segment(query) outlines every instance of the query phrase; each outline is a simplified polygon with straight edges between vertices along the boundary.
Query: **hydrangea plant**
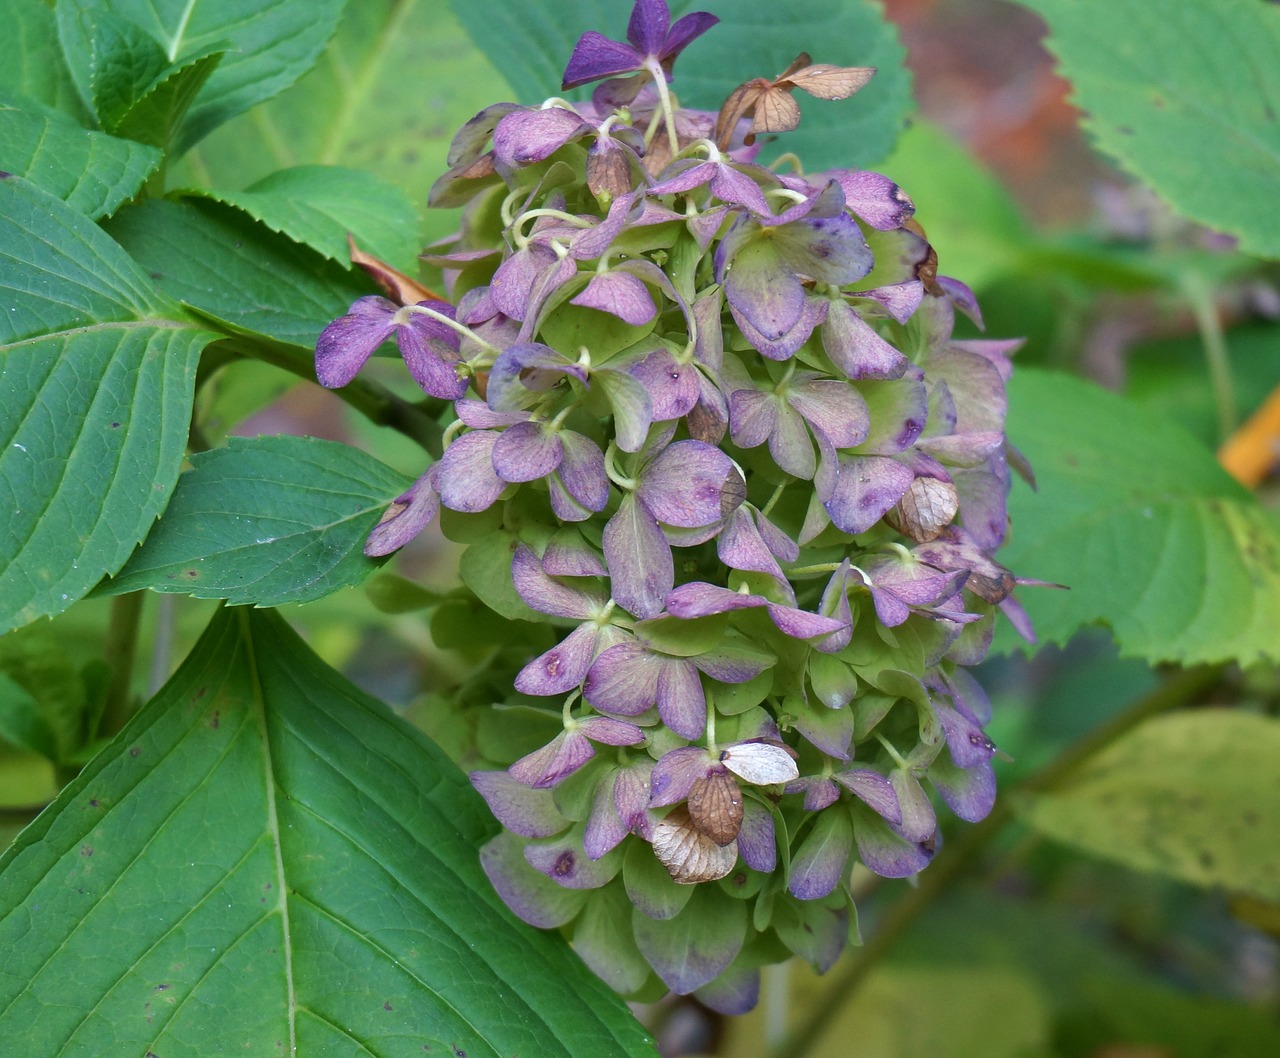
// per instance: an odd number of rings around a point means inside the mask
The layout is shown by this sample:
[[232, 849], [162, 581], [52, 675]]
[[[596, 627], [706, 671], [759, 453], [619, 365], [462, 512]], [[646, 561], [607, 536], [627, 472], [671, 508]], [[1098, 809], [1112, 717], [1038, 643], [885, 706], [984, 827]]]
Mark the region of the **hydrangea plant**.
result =
[[875, 71], [824, 65], [803, 54], [780, 76], [747, 79], [716, 113], [682, 108], [670, 85], [679, 52], [718, 20], [701, 12], [672, 21], [664, 0], [636, 0], [624, 43], [584, 33], [564, 69], [564, 89], [596, 83], [590, 102], [495, 103], [460, 129], [430, 202], [464, 208], [458, 233], [423, 256], [444, 273], [447, 298], [432, 294], [372, 262], [389, 296], [361, 298], [319, 338], [316, 371], [324, 386], [345, 386], [385, 341], [394, 340], [415, 382], [447, 412], [442, 455], [387, 511], [365, 546], [369, 556], [392, 554], [440, 516], [450, 537], [470, 543], [462, 574], [481, 602], [506, 619], [544, 622], [555, 634], [545, 650], [506, 651], [465, 689], [457, 705], [474, 737], [458, 752], [503, 830], [479, 854], [494, 888], [525, 922], [566, 931], [587, 964], [623, 994], [693, 993], [718, 1010], [741, 1013], [756, 1002], [760, 966], [796, 954], [825, 971], [856, 932], [851, 871], [904, 879], [926, 869], [940, 842], [934, 796], [964, 821], [982, 820], [996, 797], [989, 700], [967, 670], [987, 653], [998, 609], [1030, 637], [1011, 574], [993, 559], [1004, 538], [1010, 467], [1022, 467], [1003, 432], [1013, 341], [952, 337], [957, 311], [982, 326], [971, 289], [943, 273], [907, 194], [886, 176], [852, 169], [807, 173], [795, 157], [771, 168], [756, 161], [761, 136], [787, 132], [800, 121], [794, 89], [832, 101], [852, 95]]

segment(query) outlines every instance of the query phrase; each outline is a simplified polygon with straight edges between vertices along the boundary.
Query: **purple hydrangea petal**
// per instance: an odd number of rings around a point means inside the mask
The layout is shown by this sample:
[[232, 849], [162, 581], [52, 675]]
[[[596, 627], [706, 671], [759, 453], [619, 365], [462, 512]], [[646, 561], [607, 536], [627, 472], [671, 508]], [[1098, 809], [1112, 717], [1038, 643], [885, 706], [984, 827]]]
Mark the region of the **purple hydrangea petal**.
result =
[[[412, 377], [428, 395], [455, 401], [466, 392], [469, 383], [466, 377], [460, 377], [456, 368], [458, 340], [458, 334], [442, 322], [420, 314], [412, 314], [406, 323], [396, 327], [397, 345]], [[452, 318], [454, 313], [453, 307], [443, 302], [419, 302]]]
[[644, 741], [645, 736], [642, 730], [635, 725], [607, 717], [599, 716], [592, 716], [578, 722], [578, 730], [593, 741], [613, 746], [632, 746]]
[[774, 556], [784, 562], [794, 562], [798, 560], [799, 554], [799, 546], [793, 539], [779, 529], [762, 513], [757, 513], [757, 519], [760, 535]]
[[658, 521], [677, 527], [696, 528], [721, 523], [745, 498], [745, 482], [730, 458], [717, 448], [699, 441], [687, 440], [670, 445], [644, 467], [636, 495]]
[[737, 849], [743, 860], [749, 867], [762, 872], [771, 872], [776, 868], [777, 854], [774, 821], [769, 809], [754, 799], [749, 797], [744, 799], [742, 824], [737, 839]]
[[592, 131], [592, 127], [576, 112], [560, 106], [549, 106], [543, 109], [520, 109], [511, 112], [501, 118], [494, 129], [493, 140], [495, 157], [501, 164], [511, 167], [519, 167], [544, 160], [567, 142]]
[[585, 734], [575, 730], [563, 732], [546, 745], [513, 763], [508, 770], [510, 775], [518, 781], [538, 789], [553, 787], [594, 758], [595, 752]]
[[791, 873], [788, 882], [788, 891], [800, 900], [820, 899], [830, 894], [846, 875], [854, 841], [854, 835], [848, 812], [839, 808], [833, 808], [822, 812], [792, 858]]
[[569, 495], [589, 511], [596, 512], [602, 511], [608, 502], [609, 484], [604, 468], [603, 455], [596, 443], [578, 432], [566, 430], [560, 432], [563, 456], [558, 472], [559, 477]]
[[803, 418], [790, 404], [784, 403], [779, 407], [774, 429], [769, 438], [769, 450], [778, 466], [792, 476], [805, 480], [813, 479], [817, 465], [813, 444]]
[[596, 786], [590, 815], [587, 821], [583, 837], [583, 848], [590, 859], [597, 860], [619, 845], [629, 832], [619, 815], [614, 802], [614, 787], [617, 776], [617, 771], [610, 771], [603, 776]]
[[646, 840], [650, 837], [648, 805], [651, 794], [650, 779], [653, 763], [646, 758], [621, 769], [618, 773], [613, 788], [614, 805], [620, 818], [629, 831], [638, 834]]
[[538, 928], [551, 929], [567, 924], [579, 913], [585, 901], [583, 892], [564, 888], [551, 882], [545, 875], [533, 869], [523, 856], [523, 842], [513, 834], [502, 832], [480, 849], [481, 864], [491, 883], [509, 909], [522, 920]]
[[513, 556], [511, 573], [514, 586], [523, 601], [533, 609], [551, 615], [589, 621], [602, 611], [607, 602], [604, 592], [594, 586], [567, 585], [547, 575], [536, 555], [527, 545], [519, 545]]
[[575, 529], [562, 529], [555, 533], [546, 546], [541, 561], [541, 571], [550, 577], [605, 577], [607, 572], [598, 550], [586, 542]]
[[779, 630], [790, 637], [800, 639], [811, 639], [832, 634], [847, 626], [841, 619], [816, 614], [793, 607], [767, 602], [766, 608], [772, 621]]
[[699, 373], [692, 364], [680, 364], [664, 346], [660, 346], [629, 367], [630, 374], [641, 382], [650, 396], [653, 422], [662, 422], [683, 417], [695, 406], [699, 396]]
[[868, 290], [850, 292], [852, 297], [863, 298], [873, 301], [880, 312], [899, 323], [904, 323], [915, 313], [924, 297], [923, 283], [918, 278], [902, 282], [887, 284]]
[[524, 837], [541, 838], [553, 836], [568, 828], [572, 823], [557, 809], [551, 790], [532, 788], [515, 780], [506, 771], [474, 771], [469, 777], [473, 786], [484, 798], [493, 814], [506, 829]]
[[601, 711], [624, 716], [637, 716], [656, 705], [659, 675], [662, 667], [662, 659], [645, 648], [643, 644], [635, 641], [627, 641], [610, 647], [599, 654], [590, 668], [584, 687], [585, 699], [595, 708]]
[[[765, 339], [776, 340], [792, 329], [801, 317], [806, 301], [804, 290], [799, 279], [794, 273], [780, 268], [775, 250], [770, 241], [757, 240], [745, 244], [732, 256], [732, 264], [723, 280], [726, 297], [732, 307]], [[731, 240], [732, 234], [721, 243], [721, 249]]]
[[805, 297], [801, 305], [800, 312], [789, 326], [776, 336], [761, 331], [736, 304], [730, 303], [731, 315], [743, 337], [763, 356], [774, 361], [784, 361], [790, 358], [810, 337], [814, 329], [820, 325], [825, 318], [828, 300]]
[[842, 761], [850, 760], [850, 748], [854, 727], [854, 717], [851, 709], [831, 709], [824, 706], [797, 709], [793, 726], [808, 741], [827, 755]]
[[852, 612], [848, 596], [848, 583], [851, 572], [849, 560], [845, 558], [830, 579], [824, 591], [818, 612], [840, 621], [842, 625], [841, 629], [825, 637], [816, 644], [818, 650], [825, 654], [834, 654], [847, 647], [852, 638], [853, 624]]
[[439, 464], [433, 464], [405, 493], [396, 498], [367, 538], [363, 552], [370, 557], [379, 557], [393, 553], [418, 535], [437, 515], [440, 503], [435, 483]]
[[494, 444], [492, 458], [494, 472], [504, 481], [516, 483], [541, 479], [558, 468], [563, 457], [563, 448], [560, 434], [547, 428], [543, 423], [529, 421], [516, 424], [502, 433]]
[[904, 878], [917, 874], [928, 865], [934, 854], [933, 840], [912, 841], [900, 836], [880, 817], [868, 808], [854, 808], [854, 833], [860, 859], [874, 873], [890, 878]]
[[584, 624], [575, 629], [557, 645], [527, 664], [515, 677], [514, 687], [522, 693], [538, 696], [561, 695], [578, 686], [584, 679], [593, 659], [599, 631], [593, 624]]
[[685, 800], [696, 781], [707, 776], [709, 769], [714, 766], [707, 750], [694, 746], [688, 746], [670, 750], [655, 763], [650, 778], [651, 793], [649, 807], [659, 807], [675, 804]]
[[830, 174], [840, 186], [844, 194], [847, 207], [873, 228], [884, 231], [899, 228], [915, 213], [914, 204], [904, 191], [890, 179], [878, 173], [866, 171], [842, 170]]
[[779, 262], [820, 282], [841, 285], [852, 283], [866, 275], [873, 265], [873, 256], [857, 223], [847, 214], [842, 211], [832, 216], [812, 216], [796, 223], [782, 224], [773, 228], [773, 242]]
[[460, 420], [468, 426], [478, 429], [504, 428], [530, 419], [530, 413], [522, 410], [510, 412], [497, 412], [491, 409], [487, 403], [470, 399], [455, 400], [454, 408]]
[[669, 729], [684, 738], [696, 739], [702, 736], [706, 722], [706, 700], [697, 668], [692, 662], [679, 658], [664, 658], [659, 669], [656, 698], [659, 715]]
[[628, 494], [623, 500], [618, 510], [605, 526], [603, 534], [603, 547], [611, 578], [614, 599], [633, 616], [643, 619], [657, 616], [663, 610], [663, 603], [674, 584], [675, 574], [671, 550], [654, 516], [635, 494]]
[[703, 582], [689, 582], [674, 589], [666, 597], [666, 609], [671, 615], [682, 618], [693, 618], [766, 605], [767, 600], [762, 596], [737, 592], [731, 589]]
[[889, 779], [877, 772], [867, 769], [848, 769], [834, 774], [833, 779], [850, 791], [880, 816], [892, 824], [899, 824], [902, 820], [902, 812], [896, 792]]
[[398, 307], [388, 299], [378, 296], [367, 296], [359, 299], [352, 305], [349, 313], [335, 320], [326, 327], [318, 339], [316, 347], [316, 371], [318, 382], [327, 388], [339, 388], [351, 382], [364, 364], [378, 347], [392, 335], [394, 328], [392, 319]]
[[996, 793], [995, 771], [989, 763], [978, 764], [968, 768], [961, 768], [943, 756], [930, 765], [929, 777], [942, 799], [956, 816], [968, 822], [976, 823], [987, 817], [994, 804]]
[[575, 46], [563, 74], [562, 89], [566, 90], [600, 79], [636, 71], [643, 67], [643, 55], [631, 46], [608, 39], [596, 31], [588, 31], [581, 36]]
[[718, 17], [707, 12], [692, 12], [681, 17], [670, 28], [660, 49], [656, 54], [665, 67], [669, 68], [671, 60], [690, 43], [720, 21]]
[[789, 593], [791, 588], [773, 554], [766, 545], [747, 505], [742, 505], [731, 513], [717, 537], [717, 555], [729, 568], [764, 573], [773, 577]]
[[942, 288], [953, 305], [966, 315], [981, 330], [984, 326], [980, 309], [975, 295], [971, 288], [959, 280], [947, 276], [939, 275], [937, 279], [938, 285]]
[[829, 304], [826, 318], [821, 331], [823, 347], [835, 367], [849, 379], [896, 379], [902, 377], [908, 367], [908, 360], [901, 352], [883, 338], [843, 299], [832, 299]]
[[765, 442], [774, 431], [781, 403], [775, 395], [762, 392], [754, 388], [736, 390], [731, 394], [728, 404], [729, 411], [730, 433], [735, 444], [743, 448], [753, 448]]
[[952, 758], [961, 769], [988, 763], [996, 749], [994, 742], [975, 724], [956, 710], [938, 703], [935, 707], [936, 715], [942, 726]]
[[895, 460], [887, 457], [842, 455], [839, 459], [839, 470], [833, 492], [823, 503], [833, 523], [844, 532], [856, 535], [870, 529], [897, 503], [915, 478], [911, 470]]
[[722, 1015], [739, 1015], [748, 1013], [755, 1008], [759, 1000], [761, 977], [759, 968], [735, 968], [731, 966], [712, 981], [694, 991], [694, 995], [701, 1004]]
[[929, 797], [912, 771], [906, 768], [895, 768], [888, 778], [895, 793], [899, 819], [894, 819], [879, 812], [894, 828], [901, 837], [913, 842], [925, 841], [932, 837], [937, 830], [936, 812]]
[[809, 423], [823, 431], [836, 448], [848, 448], [858, 446], [866, 438], [869, 427], [869, 416], [865, 400], [855, 387], [839, 380], [814, 379], [795, 383], [788, 388], [787, 400]]
[[582, 291], [571, 299], [572, 304], [591, 308], [611, 314], [634, 326], [641, 326], [653, 320], [657, 313], [657, 309], [646, 284], [633, 275], [620, 269], [595, 273]]
[[748, 928], [746, 905], [744, 901], [715, 899], [723, 895], [699, 886], [682, 912], [672, 919], [659, 920], [640, 915], [633, 922], [636, 942], [645, 958], [669, 989], [679, 995], [688, 994], [716, 979], [733, 961], [742, 949]]
[[508, 485], [493, 472], [492, 451], [499, 435], [496, 431], [481, 430], [468, 433], [456, 438], [444, 452], [439, 464], [437, 480], [441, 501], [445, 507], [459, 512], [474, 513], [488, 509], [496, 501]]
[[621, 865], [620, 858], [606, 856], [594, 860], [586, 853], [579, 833], [575, 831], [561, 837], [536, 841], [524, 847], [524, 858], [534, 868], [559, 885], [569, 889], [596, 889], [608, 883], [615, 876]]
[[828, 777], [814, 776], [799, 779], [788, 784], [784, 791], [786, 793], [798, 793], [803, 792], [805, 796], [803, 806], [807, 811], [820, 811], [839, 800], [840, 790], [834, 780]]

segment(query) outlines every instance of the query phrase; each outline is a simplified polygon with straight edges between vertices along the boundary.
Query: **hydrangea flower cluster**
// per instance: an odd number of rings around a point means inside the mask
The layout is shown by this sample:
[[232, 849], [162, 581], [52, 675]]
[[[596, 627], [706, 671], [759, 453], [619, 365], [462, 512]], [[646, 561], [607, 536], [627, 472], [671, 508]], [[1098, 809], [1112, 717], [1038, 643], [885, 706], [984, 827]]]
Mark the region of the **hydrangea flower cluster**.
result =
[[[393, 338], [422, 391], [451, 408], [442, 455], [390, 509], [367, 541], [369, 555], [391, 554], [440, 514], [447, 534], [469, 543], [462, 579], [514, 631], [448, 709], [454, 746], [504, 830], [480, 854], [505, 903], [530, 924], [565, 928], [586, 962], [623, 994], [692, 993], [727, 1013], [755, 1004], [759, 966], [797, 953], [824, 971], [857, 929], [848, 885], [855, 862], [892, 879], [925, 869], [940, 841], [934, 795], [964, 821], [984, 818], [995, 797], [988, 699], [966, 670], [988, 651], [997, 608], [1029, 635], [1010, 574], [991, 558], [1005, 535], [1010, 450], [1003, 431], [1012, 342], [952, 338], [956, 311], [982, 324], [970, 289], [942, 275], [906, 194], [887, 177], [853, 169], [810, 174], [757, 165], [755, 136], [795, 127], [793, 89], [843, 99], [872, 73], [799, 60], [778, 78], [746, 81], [716, 114], [680, 108], [668, 87], [677, 53], [718, 20], [700, 12], [672, 22], [663, 0], [636, 0], [625, 43], [584, 34], [565, 69], [565, 88], [600, 81], [589, 104], [491, 105], [459, 131], [431, 202], [464, 207], [460, 233], [423, 256], [445, 271], [448, 300], [362, 298], [319, 339], [316, 371], [326, 386], [346, 384], [381, 343]], [[531, 642], [524, 621], [541, 621], [544, 642]]]

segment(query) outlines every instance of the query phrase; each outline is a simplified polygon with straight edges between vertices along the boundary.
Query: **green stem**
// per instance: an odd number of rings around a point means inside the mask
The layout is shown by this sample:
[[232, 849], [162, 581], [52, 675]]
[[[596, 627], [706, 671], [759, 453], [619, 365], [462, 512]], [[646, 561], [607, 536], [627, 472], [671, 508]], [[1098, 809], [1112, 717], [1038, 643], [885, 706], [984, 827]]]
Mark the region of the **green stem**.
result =
[[1004, 793], [986, 819], [959, 834], [919, 877], [919, 884], [899, 898], [891, 907], [868, 942], [826, 992], [810, 1018], [768, 1053], [768, 1058], [804, 1058], [812, 1053], [835, 1018], [877, 965], [921, 915], [994, 840], [1015, 817], [1014, 805], [1022, 794], [1050, 789], [1063, 782], [1094, 756], [1149, 718], [1187, 704], [1217, 683], [1226, 666], [1222, 665], [1186, 669], [1062, 751], [1050, 764]]
[[120, 731], [127, 721], [131, 712], [131, 688], [133, 667], [145, 592], [136, 591], [113, 598], [104, 645], [104, 658], [111, 670], [111, 680], [108, 687], [102, 716], [97, 734], [111, 737]]
[[1182, 285], [1193, 312], [1204, 349], [1217, 411], [1219, 442], [1225, 442], [1235, 430], [1237, 419], [1229, 355], [1212, 289], [1207, 281], [1198, 274], [1192, 273], [1185, 277]]

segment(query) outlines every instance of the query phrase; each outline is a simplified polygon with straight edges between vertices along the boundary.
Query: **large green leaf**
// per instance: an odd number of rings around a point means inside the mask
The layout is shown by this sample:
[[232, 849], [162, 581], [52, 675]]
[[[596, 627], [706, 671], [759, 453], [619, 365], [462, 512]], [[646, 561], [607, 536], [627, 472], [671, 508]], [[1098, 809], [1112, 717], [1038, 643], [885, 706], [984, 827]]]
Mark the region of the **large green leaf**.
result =
[[140, 549], [104, 589], [112, 595], [144, 588], [265, 606], [310, 601], [365, 579], [377, 566], [363, 555], [363, 542], [391, 500], [408, 488], [412, 481], [349, 445], [312, 438], [271, 436], [230, 439], [228, 446], [192, 456], [192, 469], [180, 478], [169, 506]]
[[140, 190], [143, 182], [161, 162], [160, 151], [136, 142], [86, 130], [61, 113], [29, 99], [11, 96], [0, 100], [0, 169], [25, 177], [65, 201], [72, 208], [94, 219], [111, 213]]
[[52, 8], [41, 0], [6, 0], [0, 7], [0, 37], [6, 44], [0, 51], [0, 86], [8, 93], [17, 93], [63, 111], [79, 120], [87, 116], [59, 47], [56, 23]]
[[[887, 156], [912, 104], [909, 77], [903, 64], [904, 51], [878, 5], [862, 0], [735, 0], [731, 3], [684, 0], [671, 5], [673, 19], [690, 10], [709, 10], [723, 20], [688, 47], [676, 62], [673, 88], [684, 105], [716, 110], [737, 85], [755, 77], [775, 77], [802, 51], [809, 52], [816, 62], [877, 67], [877, 76], [850, 101], [823, 102], [796, 91], [804, 118], [799, 129], [764, 149], [766, 160], [786, 150], [797, 153], [808, 170], [868, 166]], [[614, 40], [624, 40], [629, 8], [627, 4], [602, 5], [596, 0], [534, 0], [518, 4], [484, 5], [450, 0], [451, 7], [477, 44], [512, 84], [518, 101], [532, 104], [560, 93], [561, 76], [579, 35], [593, 29]]]
[[[444, 4], [431, 0], [361, 0], [348, 4], [336, 35], [315, 68], [290, 90], [218, 130], [175, 169], [175, 181], [225, 189], [241, 189], [279, 168], [311, 163], [349, 166], [375, 172], [423, 203], [431, 183], [445, 171], [448, 144], [455, 131], [486, 104], [512, 97], [512, 90], [472, 43]], [[423, 230], [427, 238], [440, 237], [456, 227], [456, 211], [432, 211]]]
[[118, 569], [163, 509], [176, 480], [186, 444], [198, 352], [214, 336], [183, 321], [178, 307], [156, 293], [140, 268], [94, 224], [59, 199], [15, 176], [0, 181], [0, 292], [6, 311], [0, 315], [0, 492], [0, 632], [67, 608], [103, 576]]
[[1238, 237], [1245, 251], [1280, 259], [1280, 213], [1274, 206], [1280, 181], [1280, 7], [1255, 0], [1021, 0], [1050, 24], [1049, 46], [1060, 59], [1063, 74], [1073, 82], [1076, 102], [1086, 113], [1086, 124], [1101, 147], [1190, 218]]
[[224, 609], [172, 681], [22, 835], [0, 865], [0, 1038], [20, 1042], [24, 1058], [151, 1054], [172, 1058], [239, 1054], [417, 1056], [427, 1053], [499, 1058], [511, 1056], [653, 1055], [650, 1043], [620, 1001], [586, 971], [558, 937], [523, 926], [507, 912], [480, 869], [477, 849], [494, 825], [481, 801], [439, 749], [326, 666], [273, 613]]
[[1280, 900], [1280, 816], [1270, 808], [1280, 802], [1280, 720], [1255, 714], [1216, 709], [1158, 718], [1144, 724], [1096, 757], [1060, 787], [1021, 801], [1020, 812], [1037, 831], [1139, 870], [1154, 871], [1199, 885], [1218, 887], [1274, 902]]
[[177, 146], [180, 153], [222, 123], [286, 89], [312, 66], [336, 27], [346, 0], [309, 0], [304, 4], [291, 0], [59, 0], [59, 27], [67, 62], [86, 100], [94, 96], [92, 85], [101, 57], [95, 54], [93, 38], [104, 14], [130, 22], [157, 42], [168, 61], [176, 64], [217, 47], [227, 52], [189, 109]]
[[242, 191], [184, 190], [182, 194], [207, 196], [240, 209], [269, 227], [345, 265], [350, 261], [347, 233], [353, 234], [360, 248], [399, 268], [411, 268], [420, 249], [417, 238], [417, 215], [412, 203], [403, 191], [372, 173], [340, 167], [306, 165], [277, 171]]
[[346, 312], [352, 300], [372, 292], [371, 284], [310, 249], [273, 232], [236, 209], [213, 202], [150, 200], [123, 208], [107, 224], [108, 231], [146, 268], [160, 289], [173, 298], [244, 331], [261, 333], [284, 342], [311, 347], [327, 323]]
[[1212, 454], [1176, 424], [1100, 388], [1067, 376], [1019, 367], [1010, 384], [1008, 436], [1030, 459], [1040, 487], [1034, 494], [1019, 482], [1010, 497], [1013, 534], [999, 558], [1018, 575], [1066, 584], [1068, 591], [1028, 588], [1019, 592], [1042, 640], [1062, 643], [1083, 625], [1099, 622], [1111, 627], [1123, 656], [1189, 664], [1235, 658], [1245, 662], [1280, 655], [1280, 541], [1273, 518], [1216, 464]]

